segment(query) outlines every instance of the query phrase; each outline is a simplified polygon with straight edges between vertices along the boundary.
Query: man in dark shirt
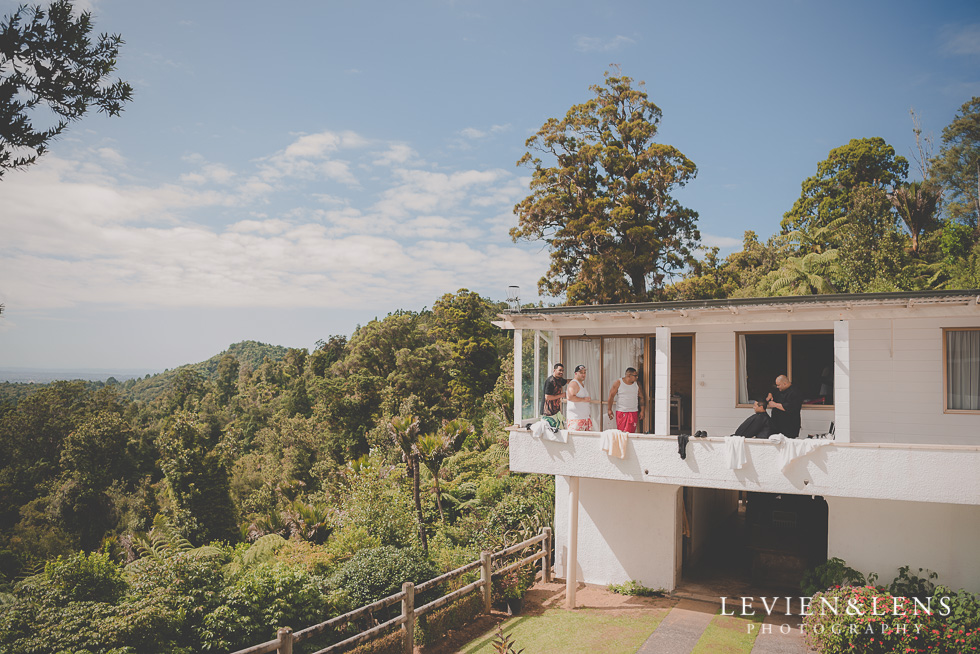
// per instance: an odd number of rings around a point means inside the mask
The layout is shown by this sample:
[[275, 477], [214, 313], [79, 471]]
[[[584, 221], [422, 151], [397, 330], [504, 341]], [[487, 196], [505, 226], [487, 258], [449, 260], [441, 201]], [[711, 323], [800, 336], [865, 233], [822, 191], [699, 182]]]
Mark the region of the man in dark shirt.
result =
[[768, 405], [768, 400], [756, 400], [754, 403], [754, 411], [753, 415], [746, 419], [736, 430], [734, 435], [749, 438], [767, 438], [772, 433], [771, 420], [766, 410]]
[[564, 376], [564, 367], [562, 363], [556, 363], [553, 370], [553, 374], [548, 377], [544, 385], [544, 398], [542, 404], [542, 415], [550, 416], [559, 413], [561, 409], [561, 401], [564, 397], [564, 388], [568, 381]]
[[785, 375], [779, 375], [775, 381], [777, 389], [776, 394], [770, 393], [767, 398], [769, 405], [772, 410], [772, 433], [781, 433], [788, 438], [798, 438], [801, 427], [801, 417], [802, 397], [799, 392], [791, 383]]

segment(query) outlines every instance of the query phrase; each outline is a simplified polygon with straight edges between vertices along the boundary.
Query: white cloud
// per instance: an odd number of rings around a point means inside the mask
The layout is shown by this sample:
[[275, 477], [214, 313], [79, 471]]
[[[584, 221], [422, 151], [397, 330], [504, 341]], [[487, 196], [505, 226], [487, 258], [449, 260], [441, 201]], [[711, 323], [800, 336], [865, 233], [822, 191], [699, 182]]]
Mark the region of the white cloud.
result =
[[581, 52], [608, 52], [621, 49], [627, 46], [635, 44], [634, 40], [621, 34], [611, 38], [606, 38], [587, 36], [577, 36], [575, 43], [575, 48]]
[[946, 53], [956, 55], [976, 55], [980, 54], [980, 23], [974, 23], [965, 25], [949, 26], [942, 30], [941, 40], [943, 49]]
[[731, 237], [711, 235], [712, 234], [701, 233], [701, 239], [703, 244], [709, 247], [718, 247], [722, 249], [728, 249], [743, 246], [743, 240]]
[[[188, 170], [173, 183], [151, 184], [112, 174], [111, 166], [125, 166], [125, 157], [113, 149], [92, 150], [76, 162], [49, 154], [26, 174], [10, 177], [0, 188], [0, 200], [5, 212], [5, 236], [0, 245], [0, 301], [19, 310], [73, 307], [83, 303], [127, 307], [314, 307], [379, 309], [425, 303], [448, 290], [535, 282], [546, 266], [546, 255], [534, 247], [512, 245], [505, 235], [505, 213], [527, 187], [527, 180], [504, 170], [461, 170], [440, 172], [421, 168], [416, 152], [403, 142], [375, 146], [356, 134], [325, 132], [297, 138], [282, 150], [238, 170], [193, 154], [184, 157]], [[353, 164], [368, 171], [372, 165], [395, 165], [368, 190], [354, 187]], [[322, 193], [322, 180], [339, 181], [357, 193]], [[335, 158], [340, 151], [352, 155], [352, 162]]]

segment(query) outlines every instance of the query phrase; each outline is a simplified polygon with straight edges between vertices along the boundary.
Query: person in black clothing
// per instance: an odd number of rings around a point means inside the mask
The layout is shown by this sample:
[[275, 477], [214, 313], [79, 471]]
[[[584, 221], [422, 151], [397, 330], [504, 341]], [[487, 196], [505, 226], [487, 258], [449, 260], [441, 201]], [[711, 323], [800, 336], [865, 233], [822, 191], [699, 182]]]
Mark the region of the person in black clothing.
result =
[[746, 419], [736, 430], [734, 435], [749, 438], [768, 438], [772, 431], [771, 419], [766, 411], [768, 406], [768, 400], [755, 400], [754, 405], [754, 411], [753, 415]]
[[544, 385], [544, 398], [542, 404], [542, 415], [549, 416], [559, 413], [561, 409], [561, 401], [564, 397], [564, 388], [568, 381], [564, 376], [564, 367], [562, 363], [556, 363], [553, 369], [553, 374], [548, 377]]
[[798, 438], [801, 427], [801, 418], [802, 396], [785, 375], [781, 375], [776, 378], [775, 383], [777, 390], [775, 394], [771, 393], [766, 397], [772, 410], [772, 433], [781, 433], [788, 438]]

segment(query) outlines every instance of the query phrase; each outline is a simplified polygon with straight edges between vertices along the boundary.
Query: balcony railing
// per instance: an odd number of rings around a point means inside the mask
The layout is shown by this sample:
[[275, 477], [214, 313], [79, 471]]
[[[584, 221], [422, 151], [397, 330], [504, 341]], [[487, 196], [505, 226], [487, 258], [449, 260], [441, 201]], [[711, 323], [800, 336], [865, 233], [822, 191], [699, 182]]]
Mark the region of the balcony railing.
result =
[[678, 437], [642, 434], [630, 434], [623, 459], [610, 456], [600, 448], [601, 432], [568, 432], [567, 442], [534, 437], [528, 429], [512, 427], [510, 437], [510, 470], [565, 476], [752, 491], [963, 504], [980, 504], [980, 446], [879, 443], [849, 443], [829, 441], [786, 465], [785, 448], [791, 446], [764, 439], [745, 439], [744, 450], [746, 461], [740, 469], [730, 468], [727, 438], [689, 438], [684, 458], [680, 458]]

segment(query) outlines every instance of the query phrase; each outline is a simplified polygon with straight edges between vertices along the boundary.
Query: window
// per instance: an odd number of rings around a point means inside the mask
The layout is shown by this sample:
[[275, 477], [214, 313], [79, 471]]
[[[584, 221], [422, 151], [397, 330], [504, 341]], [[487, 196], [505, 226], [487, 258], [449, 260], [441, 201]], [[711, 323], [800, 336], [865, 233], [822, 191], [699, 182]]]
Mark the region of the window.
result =
[[944, 345], [945, 409], [949, 411], [980, 411], [980, 328], [944, 330]]
[[646, 390], [644, 363], [644, 339], [639, 337], [603, 336], [589, 337], [563, 337], [563, 360], [566, 366], [566, 377], [570, 379], [574, 376], [574, 368], [581, 364], [586, 365], [587, 371], [585, 385], [592, 399], [591, 414], [594, 430], [599, 431], [616, 427], [615, 420], [609, 420], [607, 413], [607, 397], [612, 383], [623, 376], [627, 367], [637, 368], [640, 381]]
[[764, 398], [775, 389], [774, 381], [780, 374], [786, 374], [803, 395], [805, 407], [833, 406], [834, 345], [832, 332], [781, 332], [777, 333], [741, 333], [736, 335], [737, 345], [737, 404], [749, 406], [755, 398]]

